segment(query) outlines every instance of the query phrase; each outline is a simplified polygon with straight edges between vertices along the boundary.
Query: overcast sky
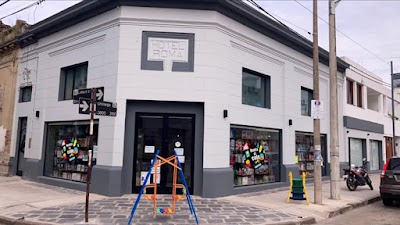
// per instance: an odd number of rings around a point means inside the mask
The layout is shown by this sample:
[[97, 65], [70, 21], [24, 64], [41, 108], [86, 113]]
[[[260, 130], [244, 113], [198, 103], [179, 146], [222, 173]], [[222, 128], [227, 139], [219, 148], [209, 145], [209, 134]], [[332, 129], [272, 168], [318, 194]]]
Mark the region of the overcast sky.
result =
[[[337, 52], [338, 56], [346, 56], [352, 59], [372, 72], [380, 76], [386, 81], [390, 82], [390, 67], [388, 62], [392, 60], [394, 62], [395, 72], [400, 72], [400, 28], [397, 26], [400, 22], [400, 1], [394, 0], [390, 1], [380, 0], [342, 0], [336, 10], [337, 34]], [[306, 32], [312, 32], [312, 13], [303, 8], [300, 4], [304, 5], [308, 9], [312, 10], [312, 0], [300, 0], [297, 2], [293, 0], [258, 0], [257, 3], [284, 23], [312, 41], [312, 36]], [[14, 24], [16, 19], [21, 19], [33, 24], [42, 20], [79, 2], [80, 1], [56, 0], [47, 0], [42, 3], [2, 20], [7, 24]], [[34, 0], [28, 1], [13, 0], [0, 7], [0, 18], [6, 16], [35, 2]], [[327, 50], [329, 49], [328, 28], [328, 24], [319, 19], [319, 45]], [[328, 21], [328, 0], [319, 0], [319, 16], [326, 21]], [[340, 33], [340, 31], [359, 44], [355, 43]], [[368, 51], [374, 52], [375, 56], [368, 52]], [[4, 0], [0, 0], [0, 5]], [[382, 59], [377, 59], [376, 55]]]

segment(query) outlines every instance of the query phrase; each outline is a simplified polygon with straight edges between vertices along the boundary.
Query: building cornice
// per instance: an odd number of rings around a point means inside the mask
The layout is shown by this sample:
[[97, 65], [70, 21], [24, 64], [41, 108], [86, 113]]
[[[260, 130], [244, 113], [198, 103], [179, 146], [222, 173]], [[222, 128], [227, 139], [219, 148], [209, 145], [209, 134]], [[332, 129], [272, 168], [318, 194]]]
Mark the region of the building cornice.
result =
[[[304, 37], [286, 27], [271, 19], [242, 1], [220, 0], [171, 0], [167, 1], [163, 0], [85, 0], [30, 27], [27, 32], [20, 36], [18, 40], [21, 47], [25, 47], [36, 42], [42, 38], [67, 28], [115, 8], [122, 6], [166, 8], [188, 9], [199, 10], [210, 10], [218, 12], [236, 21], [285, 45], [309, 57], [313, 58], [313, 49], [312, 42]], [[329, 66], [329, 53], [325, 50], [319, 47], [320, 62]], [[349, 65], [341, 59], [337, 58], [338, 72], [344, 72]]]

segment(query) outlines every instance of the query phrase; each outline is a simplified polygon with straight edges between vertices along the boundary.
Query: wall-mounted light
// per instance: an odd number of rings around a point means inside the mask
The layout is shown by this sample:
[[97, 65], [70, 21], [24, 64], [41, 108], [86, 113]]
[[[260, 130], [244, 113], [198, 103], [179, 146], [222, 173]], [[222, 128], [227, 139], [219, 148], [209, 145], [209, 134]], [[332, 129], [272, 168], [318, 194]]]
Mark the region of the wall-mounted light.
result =
[[228, 116], [228, 110], [223, 110], [223, 118], [227, 118]]
[[346, 132], [349, 133], [349, 131]]
[[371, 134], [367, 133], [367, 137], [368, 136]]
[[289, 119], [289, 125], [290, 127], [293, 123], [292, 124], [292, 119]]
[[35, 113], [36, 118], [39, 118], [40, 113], [41, 112], [37, 111]]

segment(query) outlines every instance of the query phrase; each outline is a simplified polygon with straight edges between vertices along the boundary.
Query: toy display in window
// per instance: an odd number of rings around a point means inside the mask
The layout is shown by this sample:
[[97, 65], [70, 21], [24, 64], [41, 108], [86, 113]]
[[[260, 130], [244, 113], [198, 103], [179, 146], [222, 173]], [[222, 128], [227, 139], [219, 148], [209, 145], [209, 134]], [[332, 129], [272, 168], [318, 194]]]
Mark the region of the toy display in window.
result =
[[62, 156], [65, 161], [69, 161], [70, 162], [75, 160], [78, 153], [79, 144], [78, 144], [76, 139], [72, 138], [73, 139], [69, 139], [63, 140], [62, 145]]

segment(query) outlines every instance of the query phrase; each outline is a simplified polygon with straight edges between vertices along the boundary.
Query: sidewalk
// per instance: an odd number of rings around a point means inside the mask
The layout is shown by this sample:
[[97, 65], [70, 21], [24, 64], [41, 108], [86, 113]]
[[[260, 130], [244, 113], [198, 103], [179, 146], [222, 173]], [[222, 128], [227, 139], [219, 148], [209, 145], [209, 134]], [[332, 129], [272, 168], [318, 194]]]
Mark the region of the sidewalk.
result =
[[[372, 175], [372, 179], [375, 190], [371, 191], [367, 186], [360, 187], [354, 192], [348, 191], [343, 181], [340, 201], [329, 200], [329, 182], [324, 182], [323, 187], [324, 196], [323, 205], [306, 204], [305, 201], [292, 201], [288, 204], [285, 203], [288, 190], [270, 190], [259, 192], [213, 199], [205, 199], [195, 196], [193, 198], [200, 224], [283, 224], [287, 225], [294, 224], [310, 224], [322, 219], [328, 218], [343, 211], [349, 210], [354, 206], [358, 206], [377, 199], [379, 195], [378, 188], [379, 175]], [[85, 193], [78, 191], [25, 181], [17, 177], [0, 177], [0, 224], [84, 224], [84, 211]], [[89, 220], [90, 224], [126, 224], [137, 195], [132, 194], [114, 198], [91, 194], [90, 199]], [[133, 220], [133, 224], [147, 225], [176, 224], [196, 224], [185, 201], [178, 202], [176, 215], [161, 215], [153, 216], [152, 211], [152, 202], [142, 199]], [[158, 207], [169, 207], [169, 196], [160, 196]], [[312, 184], [307, 186], [311, 204], [313, 201], [313, 191]]]

